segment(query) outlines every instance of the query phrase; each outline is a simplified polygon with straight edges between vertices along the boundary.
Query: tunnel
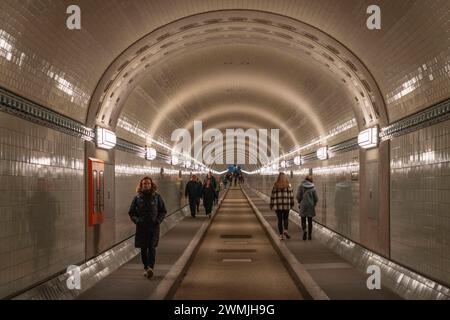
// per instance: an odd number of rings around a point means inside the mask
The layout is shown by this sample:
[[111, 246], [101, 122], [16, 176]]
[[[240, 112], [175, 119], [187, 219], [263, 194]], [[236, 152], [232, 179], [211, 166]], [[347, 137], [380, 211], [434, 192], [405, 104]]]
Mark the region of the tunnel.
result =
[[[450, 294], [450, 4], [449, 0], [230, 0], [226, 1], [206, 0], [1, 0], [0, 11], [0, 300], [449, 300]], [[151, 222], [152, 245], [138, 245], [138, 229], [145, 224], [140, 212], [159, 212]], [[156, 264], [146, 265], [143, 248], [156, 246]], [[305, 215], [307, 205], [314, 213], [310, 222]], [[151, 181], [152, 189], [148, 192], [142, 181]]]

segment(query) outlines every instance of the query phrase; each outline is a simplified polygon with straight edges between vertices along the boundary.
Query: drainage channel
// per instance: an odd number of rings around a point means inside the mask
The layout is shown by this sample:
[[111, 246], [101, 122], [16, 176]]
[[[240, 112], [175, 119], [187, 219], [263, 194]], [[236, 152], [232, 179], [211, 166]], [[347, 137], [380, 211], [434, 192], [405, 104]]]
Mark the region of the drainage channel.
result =
[[302, 295], [271, 243], [240, 188], [232, 188], [228, 193], [204, 237], [190, 266], [172, 298], [180, 300], [196, 299], [201, 300], [238, 300], [242, 299], [251, 300], [294, 300], [303, 299]]

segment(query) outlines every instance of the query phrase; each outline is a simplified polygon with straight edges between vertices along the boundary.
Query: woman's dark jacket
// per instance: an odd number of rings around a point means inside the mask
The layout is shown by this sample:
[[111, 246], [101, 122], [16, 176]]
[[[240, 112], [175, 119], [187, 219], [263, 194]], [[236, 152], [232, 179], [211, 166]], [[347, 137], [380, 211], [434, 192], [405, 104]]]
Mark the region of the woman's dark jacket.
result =
[[210, 184], [210, 187], [206, 187], [206, 184], [203, 188], [203, 203], [205, 208], [207, 208], [211, 209], [213, 205], [215, 197], [215, 193], [216, 193], [215, 189], [214, 189], [212, 184]]
[[317, 206], [318, 198], [317, 193], [315, 189], [314, 183], [307, 180], [304, 180], [298, 189], [297, 194], [297, 200], [299, 204], [299, 215], [302, 217], [315, 217], [316, 213], [315, 210], [316, 204]]
[[157, 247], [159, 240], [160, 224], [163, 220], [167, 212], [162, 197], [156, 192], [154, 193], [140, 193], [134, 198], [130, 207], [129, 214], [132, 221], [136, 224], [135, 245], [136, 248], [146, 248]]

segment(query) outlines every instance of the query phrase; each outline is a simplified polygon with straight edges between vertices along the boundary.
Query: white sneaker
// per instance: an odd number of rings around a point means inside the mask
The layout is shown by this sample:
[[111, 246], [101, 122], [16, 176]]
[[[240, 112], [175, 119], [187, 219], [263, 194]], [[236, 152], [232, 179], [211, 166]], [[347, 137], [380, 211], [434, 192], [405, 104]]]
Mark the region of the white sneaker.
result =
[[284, 240], [284, 236], [282, 233], [279, 237], [280, 240]]

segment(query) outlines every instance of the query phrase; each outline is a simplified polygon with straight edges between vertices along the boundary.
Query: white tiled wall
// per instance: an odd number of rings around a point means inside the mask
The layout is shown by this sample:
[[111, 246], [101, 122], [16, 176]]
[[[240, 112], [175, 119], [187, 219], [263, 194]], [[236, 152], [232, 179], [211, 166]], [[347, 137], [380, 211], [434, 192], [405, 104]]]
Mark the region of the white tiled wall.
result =
[[391, 143], [391, 251], [392, 259], [439, 281], [450, 284], [450, 120], [394, 139]]
[[53, 130], [30, 123], [4, 113], [0, 113], [0, 298], [10, 295], [67, 268], [68, 265], [78, 263], [84, 259], [84, 199], [84, 144], [81, 140]]

